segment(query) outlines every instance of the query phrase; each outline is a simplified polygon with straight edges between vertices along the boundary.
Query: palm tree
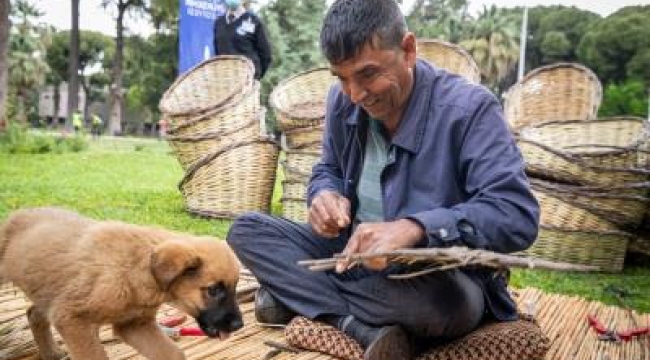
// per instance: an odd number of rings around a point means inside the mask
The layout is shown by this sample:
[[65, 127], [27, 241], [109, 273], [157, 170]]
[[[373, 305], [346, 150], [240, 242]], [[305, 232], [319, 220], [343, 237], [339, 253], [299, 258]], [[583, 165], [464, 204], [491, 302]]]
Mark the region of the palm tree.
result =
[[518, 32], [519, 20], [512, 15], [505, 12], [493, 5], [489, 8], [485, 7], [477, 20], [473, 23], [468, 40], [462, 41], [461, 45], [472, 55], [479, 66], [483, 78], [483, 82], [494, 90], [498, 88], [498, 84], [517, 64], [519, 53]]
[[413, 11], [407, 16], [407, 21], [411, 30], [415, 32], [419, 37], [440, 39], [454, 43], [458, 42], [461, 38], [463, 34], [464, 24], [469, 17], [467, 12], [468, 4], [467, 0], [417, 0], [413, 7]]
[[6, 102], [8, 90], [8, 58], [9, 38], [10, 24], [9, 17], [11, 5], [10, 0], [0, 0], [0, 131], [3, 131], [6, 127], [7, 123], [6, 114]]
[[16, 118], [26, 126], [27, 120], [27, 106], [29, 97], [37, 91], [40, 86], [44, 84], [49, 68], [45, 59], [46, 48], [50, 38], [50, 33], [49, 29], [37, 26], [32, 23], [32, 19], [43, 15], [33, 5], [23, 0], [17, 0], [15, 4], [15, 15], [17, 19], [16, 24], [11, 35], [9, 45], [10, 49], [9, 58], [9, 82], [16, 98]]

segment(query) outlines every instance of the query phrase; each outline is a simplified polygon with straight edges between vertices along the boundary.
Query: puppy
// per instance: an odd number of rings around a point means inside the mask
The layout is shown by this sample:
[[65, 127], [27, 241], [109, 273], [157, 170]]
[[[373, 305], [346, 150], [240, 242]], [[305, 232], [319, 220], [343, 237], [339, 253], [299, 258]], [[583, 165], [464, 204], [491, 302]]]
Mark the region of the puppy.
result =
[[148, 359], [163, 360], [185, 360], [182, 351], [160, 330], [154, 318], [162, 303], [170, 303], [180, 310], [194, 317], [207, 336], [224, 338], [244, 325], [236, 300], [235, 289], [239, 274], [239, 263], [225, 242], [205, 237], [196, 237], [164, 230], [115, 222], [96, 221], [66, 210], [51, 208], [36, 208], [14, 212], [0, 227], [0, 281], [11, 281], [24, 292], [33, 304], [26, 313], [42, 360], [58, 360], [66, 355], [53, 340], [50, 324], [55, 327], [63, 339], [72, 360], [108, 360], [99, 338], [99, 327], [103, 324], [112, 324], [114, 333]]

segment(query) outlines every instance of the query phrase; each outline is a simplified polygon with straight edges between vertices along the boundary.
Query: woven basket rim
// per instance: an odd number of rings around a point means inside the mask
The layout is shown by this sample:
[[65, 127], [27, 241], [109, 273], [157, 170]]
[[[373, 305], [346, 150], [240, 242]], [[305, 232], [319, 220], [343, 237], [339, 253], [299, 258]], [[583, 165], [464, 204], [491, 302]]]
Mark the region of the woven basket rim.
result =
[[296, 149], [298, 150], [285, 150], [285, 153], [288, 155], [303, 155], [316, 156], [320, 157], [321, 155], [321, 153], [316, 151], [312, 151], [306, 150]]
[[215, 219], [213, 218], [227, 220], [236, 218], [241, 214], [239, 213], [227, 211], [220, 211], [208, 210], [198, 209], [188, 205], [186, 205], [185, 208], [188, 212], [201, 217], [210, 218]]
[[636, 168], [626, 168], [602, 166], [598, 166], [585, 163], [585, 161], [574, 155], [551, 147], [537, 141], [522, 138], [520, 134], [514, 134], [517, 141], [529, 144], [560, 157], [569, 162], [571, 162], [577, 165], [582, 166], [596, 172], [618, 172], [635, 174], [646, 175], [650, 175], [650, 169]]
[[304, 202], [306, 205], [306, 199], [304, 198], [288, 197], [282, 196], [280, 199], [280, 201], [285, 202], [283, 201], [287, 201]]
[[[168, 131], [168, 133], [173, 135], [181, 130], [194, 125], [200, 122], [231, 109], [239, 105], [244, 101], [248, 101], [247, 97], [255, 94], [260, 88], [260, 83], [256, 81], [250, 86], [245, 86], [246, 89], [242, 88], [238, 93], [245, 92], [237, 101], [231, 101], [237, 94], [237, 93], [215, 108], [210, 109], [199, 113], [194, 113], [195, 116], [175, 126], [171, 125]], [[173, 121], [168, 123], [173, 124]]]
[[324, 130], [325, 126], [322, 123], [315, 126], [311, 125], [306, 126], [302, 127], [297, 127], [283, 132], [287, 135], [297, 134], [307, 132], [316, 131], [320, 131]]
[[[650, 134], [650, 124], [644, 118], [633, 116], [615, 116], [613, 117], [609, 117], [590, 120], [556, 120], [539, 123], [522, 127], [519, 132], [520, 136], [526, 139], [526, 130], [530, 131], [533, 129], [540, 129], [548, 126], [561, 125], [585, 125], [613, 122], [630, 122], [641, 123], [642, 129], [637, 138], [632, 144], [625, 146], [603, 146], [604, 149], [612, 149], [610, 150], [604, 150], [597, 153], [576, 151], [571, 153], [570, 155], [613, 155], [622, 154], [631, 151], [649, 152], [638, 148], [641, 145], [643, 145]], [[589, 146], [598, 146], [596, 143]], [[534, 140], [527, 139], [527, 140], [534, 141]]]
[[239, 147], [260, 143], [267, 144], [271, 144], [279, 148], [277, 141], [271, 137], [265, 136], [261, 136], [257, 138], [249, 140], [240, 141], [220, 147], [212, 152], [205, 155], [186, 170], [186, 173], [178, 185], [179, 190], [183, 193], [183, 186], [194, 177], [196, 173], [201, 167], [206, 166], [221, 155]]
[[471, 55], [471, 54], [462, 47], [460, 45], [449, 42], [443, 40], [427, 38], [417, 39], [417, 45], [424, 44], [438, 44], [450, 48], [459, 53], [467, 60], [469, 65], [480, 75], [480, 69], [476, 63], [476, 61]]
[[[253, 79], [254, 69], [254, 65], [251, 60], [246, 57], [239, 55], [218, 55], [202, 62], [196, 65], [177, 78], [172, 84], [163, 94], [159, 103], [159, 110], [165, 114], [177, 116], [182, 115], [189, 115], [204, 111], [208, 111], [219, 107], [228, 102], [248, 84]], [[210, 105], [201, 107], [197, 106], [189, 109], [181, 110], [176, 110], [170, 109], [165, 105], [165, 101], [177, 87], [197, 70], [203, 67], [210, 66], [219, 61], [223, 61], [225, 60], [235, 60], [243, 62], [248, 68], [248, 80], [243, 82], [243, 85], [234, 87], [229, 95], [225, 96], [222, 100]]]
[[206, 140], [219, 139], [233, 134], [254, 125], [259, 122], [257, 118], [253, 118], [248, 122], [241, 126], [236, 128], [223, 131], [215, 131], [207, 132], [202, 134], [194, 135], [185, 135], [169, 136], [166, 138], [168, 141], [187, 142], [197, 142]]
[[566, 68], [570, 68], [578, 70], [584, 72], [591, 80], [595, 80], [594, 82], [597, 86], [597, 92], [599, 96], [602, 96], [602, 85], [596, 74], [589, 68], [582, 64], [575, 62], [556, 62], [556, 63], [545, 65], [534, 69], [527, 73], [516, 85], [525, 83], [540, 73], [557, 69]]
[[536, 190], [544, 192], [551, 192], [568, 193], [583, 196], [595, 198], [620, 199], [642, 201], [640, 202], [650, 203], [650, 198], [638, 195], [620, 194], [613, 194], [612, 191], [620, 190], [639, 189], [650, 189], [650, 182], [629, 183], [615, 186], [596, 186], [555, 183], [539, 179], [530, 178], [529, 181], [532, 187]]
[[554, 226], [544, 225], [540, 224], [540, 228], [547, 230], [556, 231], [566, 233], [577, 233], [597, 235], [607, 235], [620, 236], [633, 239], [634, 235], [620, 230], [597, 230], [575, 229], [571, 229], [558, 227]]
[[[325, 71], [330, 72], [330, 68], [323, 66], [319, 66], [293, 75], [283, 80], [275, 86], [271, 93], [269, 97], [269, 103], [273, 109], [281, 114], [286, 117], [290, 117], [297, 120], [304, 121], [302, 120], [309, 121], [319, 120], [323, 119], [323, 116], [316, 116], [312, 117], [302, 116], [298, 117], [293, 115], [287, 110], [282, 108], [278, 103], [277, 98], [279, 95], [289, 83], [293, 81], [297, 78], [308, 75], [314, 72], [321, 71]], [[310, 127], [309, 125], [304, 127]]]

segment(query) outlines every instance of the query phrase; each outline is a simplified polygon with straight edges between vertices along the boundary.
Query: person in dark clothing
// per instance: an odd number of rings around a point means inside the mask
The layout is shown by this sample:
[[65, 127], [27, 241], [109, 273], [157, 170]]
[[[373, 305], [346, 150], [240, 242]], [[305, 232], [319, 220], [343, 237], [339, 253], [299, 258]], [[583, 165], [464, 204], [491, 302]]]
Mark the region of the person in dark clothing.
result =
[[270, 47], [264, 27], [259, 18], [252, 12], [245, 9], [239, 0], [226, 0], [227, 11], [224, 15], [217, 18], [214, 25], [214, 46], [215, 54], [222, 55], [243, 55], [250, 59], [255, 65], [255, 78], [259, 80], [263, 77], [270, 65], [272, 59]]
[[343, 257], [333, 272], [313, 272], [295, 264], [300, 260], [332, 257], [336, 253], [348, 254], [389, 251], [394, 249], [460, 246], [506, 253], [524, 250], [533, 243], [539, 228], [539, 206], [531, 192], [520, 153], [504, 119], [502, 108], [493, 93], [418, 58], [416, 37], [407, 30], [404, 18], [395, 0], [338, 0], [330, 7], [321, 30], [321, 48], [339, 82], [331, 88], [328, 97], [321, 159], [313, 168], [308, 189], [309, 223], [305, 224], [258, 213], [244, 214], [235, 220], [226, 239], [244, 264], [261, 282], [254, 313], [260, 322], [286, 322], [294, 313], [335, 326], [361, 344], [365, 360], [410, 359], [414, 352], [413, 343], [448, 341], [475, 330], [486, 316], [503, 322], [517, 319], [516, 307], [508, 292], [504, 276], [487, 269], [455, 269], [401, 280], [387, 279], [387, 275], [413, 270], [405, 266], [374, 261], [355, 266]]

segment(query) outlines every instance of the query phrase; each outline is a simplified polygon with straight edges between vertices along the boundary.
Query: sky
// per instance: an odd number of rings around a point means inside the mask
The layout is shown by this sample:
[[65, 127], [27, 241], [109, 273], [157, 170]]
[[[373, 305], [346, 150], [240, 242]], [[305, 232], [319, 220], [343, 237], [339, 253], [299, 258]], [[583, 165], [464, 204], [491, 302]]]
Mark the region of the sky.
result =
[[[512, 7], [526, 5], [530, 6], [545, 5], [554, 5], [561, 4], [567, 6], [574, 6], [597, 13], [602, 16], [607, 16], [622, 7], [633, 5], [650, 5], [650, 0], [469, 0], [470, 6], [470, 13], [475, 14], [486, 5], [495, 4], [500, 7]], [[100, 6], [101, 0], [82, 0], [80, 7], [80, 29], [85, 30], [95, 30], [113, 36], [115, 35], [114, 12], [110, 9], [105, 9]], [[50, 24], [59, 29], [70, 29], [70, 15], [71, 9], [70, 0], [32, 0], [38, 8], [46, 14], [41, 18], [42, 22]], [[144, 19], [138, 20], [128, 16], [125, 23], [128, 33], [146, 36], [154, 32]], [[415, 0], [405, 0], [405, 6], [409, 6]], [[260, 4], [266, 0], [258, 0]]]

